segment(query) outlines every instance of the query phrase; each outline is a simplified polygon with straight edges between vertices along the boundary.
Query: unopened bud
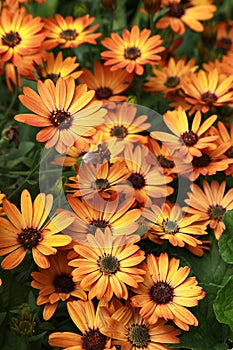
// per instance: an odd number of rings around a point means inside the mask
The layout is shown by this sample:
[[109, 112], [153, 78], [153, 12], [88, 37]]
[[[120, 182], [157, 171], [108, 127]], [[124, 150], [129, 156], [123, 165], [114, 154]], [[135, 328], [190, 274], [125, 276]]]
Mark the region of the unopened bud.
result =
[[15, 127], [9, 126], [9, 127], [3, 130], [2, 135], [3, 139], [8, 140], [10, 143], [13, 142], [15, 143], [15, 147], [18, 148], [19, 146], [19, 135], [18, 131]]

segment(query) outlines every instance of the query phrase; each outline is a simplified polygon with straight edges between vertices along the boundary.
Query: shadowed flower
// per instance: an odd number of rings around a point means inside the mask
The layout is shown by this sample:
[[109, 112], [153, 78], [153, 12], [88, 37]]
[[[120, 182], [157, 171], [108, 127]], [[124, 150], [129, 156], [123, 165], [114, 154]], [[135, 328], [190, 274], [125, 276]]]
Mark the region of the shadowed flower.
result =
[[98, 23], [91, 27], [90, 25], [96, 20], [88, 14], [82, 17], [77, 18], [73, 18], [72, 16], [63, 17], [59, 14], [55, 14], [55, 18], [44, 18], [44, 23], [46, 39], [42, 47], [47, 50], [51, 49], [59, 45], [61, 49], [68, 48], [75, 48], [82, 44], [87, 43], [92, 44], [96, 44], [96, 39], [100, 37], [102, 33], [92, 33], [99, 27]]
[[159, 257], [155, 257], [153, 254], [149, 254], [147, 258], [147, 263], [144, 262], [139, 266], [146, 271], [144, 282], [141, 283], [137, 289], [133, 289], [136, 295], [131, 298], [132, 303], [134, 307], [140, 307], [140, 315], [150, 324], [156, 324], [159, 318], [163, 318], [167, 320], [171, 319], [178, 327], [184, 330], [189, 330], [189, 325], [198, 326], [198, 321], [196, 318], [186, 307], [192, 307], [197, 305], [199, 300], [204, 299], [205, 293], [200, 286], [197, 286], [197, 281], [195, 277], [188, 277], [190, 270], [189, 266], [179, 267], [179, 259], [172, 258], [169, 260], [167, 253], [162, 253]]
[[62, 212], [52, 217], [48, 222], [44, 224], [51, 210], [53, 202], [53, 198], [51, 194], [46, 195], [41, 192], [35, 199], [33, 203], [30, 194], [27, 190], [23, 190], [21, 196], [21, 213], [14, 204], [9, 202], [7, 199], [3, 199], [3, 208], [8, 219], [0, 217], [0, 256], [8, 254], [2, 261], [1, 265], [3, 269], [12, 269], [19, 265], [25, 257], [28, 250], [32, 251], [32, 255], [35, 262], [40, 268], [49, 268], [50, 264], [48, 256], [56, 254], [57, 250], [56, 248], [67, 245], [71, 242], [71, 238], [63, 234], [58, 233], [60, 232], [71, 224], [74, 220], [72, 217]]
[[113, 350], [117, 350], [111, 343], [111, 339], [107, 336], [102, 333], [101, 330], [105, 324], [103, 322], [104, 318], [110, 316], [106, 309], [98, 305], [95, 312], [94, 304], [90, 301], [78, 301], [68, 302], [67, 305], [68, 311], [71, 318], [77, 328], [77, 333], [69, 332], [57, 332], [49, 334], [49, 344], [54, 347], [60, 347], [65, 350], [106, 350], [110, 349]]
[[19, 114], [15, 116], [15, 120], [22, 122], [26, 124], [43, 128], [37, 135], [37, 141], [42, 142], [46, 142], [46, 148], [55, 147], [59, 153], [65, 153], [69, 147], [71, 147], [80, 136], [91, 136], [96, 132], [95, 127], [103, 121], [103, 117], [106, 112], [102, 107], [102, 101], [92, 101], [95, 93], [93, 90], [87, 91], [87, 86], [83, 84], [75, 86], [75, 80], [71, 77], [66, 79], [59, 78], [55, 86], [51, 79], [46, 79], [44, 83], [39, 80], [37, 85], [39, 94], [29, 87], [24, 87], [24, 95], [19, 96], [20, 101], [35, 114]]
[[74, 250], [79, 254], [79, 257], [69, 262], [70, 266], [76, 267], [72, 273], [74, 282], [80, 282], [80, 287], [89, 291], [88, 295], [89, 299], [93, 299], [95, 297], [100, 300], [104, 297], [108, 302], [114, 295], [118, 298], [128, 300], [128, 292], [127, 285], [136, 288], [138, 287], [138, 283], [144, 281], [142, 276], [145, 272], [141, 269], [137, 268], [137, 265], [143, 261], [145, 257], [144, 251], [140, 250], [140, 246], [133, 244], [140, 240], [140, 236], [136, 235], [127, 237], [126, 235], [114, 236], [109, 228], [106, 228], [104, 232], [98, 229], [93, 237], [92, 233], [87, 235], [87, 243], [84, 245], [79, 244], [74, 246]]
[[223, 22], [217, 23], [216, 46], [217, 47], [219, 47], [228, 51], [233, 51], [233, 25], [232, 21], [230, 22], [225, 21]]
[[49, 269], [43, 269], [39, 268], [38, 271], [32, 272], [31, 275], [34, 278], [30, 285], [34, 288], [39, 289], [39, 295], [37, 299], [37, 306], [44, 305], [43, 312], [43, 316], [44, 320], [49, 320], [54, 314], [58, 306], [59, 302], [64, 301], [68, 301], [71, 299], [78, 298], [84, 300], [88, 299], [86, 293], [80, 288], [79, 283], [74, 282], [72, 275], [73, 268], [68, 266], [67, 251], [58, 251], [56, 255], [49, 257], [50, 265]]
[[192, 184], [191, 187], [192, 192], [188, 192], [189, 199], [185, 199], [185, 203], [189, 206], [185, 208], [188, 213], [198, 215], [200, 216], [198, 220], [201, 221], [205, 221], [214, 231], [215, 236], [218, 241], [222, 233], [225, 228], [222, 218], [224, 214], [227, 210], [233, 209], [233, 189], [231, 189], [225, 193], [226, 185], [226, 181], [221, 182], [220, 184], [214, 179], [210, 184], [205, 180], [203, 180], [203, 191], [197, 184]]
[[0, 53], [2, 62], [10, 61], [16, 66], [21, 66], [22, 57], [25, 55], [31, 55], [37, 52], [41, 49], [41, 45], [45, 37], [44, 33], [42, 31], [43, 24], [40, 17], [33, 18], [31, 14], [25, 14], [24, 8], [12, 13], [8, 9], [4, 8], [1, 13], [0, 18], [0, 34], [1, 38], [0, 43]]
[[122, 35], [122, 39], [117, 33], [111, 33], [111, 38], [106, 38], [100, 43], [109, 50], [101, 52], [101, 57], [106, 60], [105, 65], [110, 66], [112, 71], [118, 70], [124, 68], [130, 73], [134, 72], [138, 75], [142, 75], [144, 71], [144, 67], [143, 66], [147, 64], [154, 65], [158, 64], [158, 63], [161, 58], [158, 54], [165, 50], [165, 48], [161, 46], [162, 40], [160, 35], [155, 35], [150, 37], [152, 31], [144, 28], [140, 33], [139, 27], [135, 25], [131, 28], [131, 33], [128, 29], [124, 29]]

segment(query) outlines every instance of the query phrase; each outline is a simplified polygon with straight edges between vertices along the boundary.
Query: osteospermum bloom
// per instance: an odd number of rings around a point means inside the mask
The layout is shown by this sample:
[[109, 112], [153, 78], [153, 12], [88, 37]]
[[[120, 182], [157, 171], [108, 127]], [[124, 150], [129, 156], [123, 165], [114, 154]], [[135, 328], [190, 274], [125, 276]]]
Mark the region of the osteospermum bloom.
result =
[[233, 51], [233, 23], [231, 22], [225, 21], [217, 24], [216, 42], [216, 46], [224, 49], [229, 51]]
[[101, 52], [101, 57], [106, 60], [105, 65], [110, 66], [112, 71], [118, 70], [124, 68], [130, 73], [134, 72], [138, 75], [142, 75], [144, 71], [144, 67], [143, 66], [147, 64], [154, 65], [158, 64], [158, 63], [161, 58], [158, 54], [165, 50], [165, 48], [161, 46], [162, 40], [160, 35], [155, 35], [150, 37], [152, 30], [144, 29], [140, 32], [138, 25], [134, 25], [131, 30], [131, 33], [128, 29], [124, 29], [122, 35], [122, 39], [117, 33], [111, 33], [111, 38], [105, 38], [101, 43], [109, 50]]
[[201, 112], [197, 111], [192, 121], [192, 125], [189, 127], [189, 119], [184, 110], [180, 107], [176, 110], [172, 111], [168, 111], [164, 114], [163, 118], [165, 122], [168, 127], [174, 134], [170, 134], [163, 132], [155, 131], [150, 134], [153, 137], [161, 141], [171, 150], [185, 153], [184, 156], [187, 156], [189, 161], [193, 159], [194, 156], [199, 157], [202, 155], [201, 150], [205, 149], [208, 150], [213, 150], [217, 147], [215, 142], [219, 137], [216, 135], [205, 135], [205, 134], [211, 126], [217, 119], [217, 115], [213, 115], [201, 123]]
[[81, 256], [69, 262], [69, 265], [75, 267], [74, 271], [72, 273], [74, 281], [80, 282], [80, 287], [89, 291], [88, 295], [89, 299], [93, 299], [96, 296], [100, 301], [104, 296], [108, 302], [113, 296], [114, 293], [117, 298], [128, 300], [128, 292], [127, 285], [136, 288], [138, 287], [138, 283], [143, 281], [144, 270], [137, 268], [137, 265], [143, 261], [145, 257], [144, 251], [140, 250], [140, 246], [133, 244], [140, 240], [140, 236], [136, 235], [127, 237], [126, 235], [114, 236], [109, 228], [106, 228], [103, 233], [99, 228], [94, 235], [90, 234], [87, 235], [87, 243], [84, 245], [79, 244], [74, 246], [74, 250]]
[[38, 270], [31, 273], [33, 280], [30, 285], [34, 288], [39, 289], [39, 295], [37, 298], [37, 306], [44, 305], [43, 312], [43, 318], [48, 321], [54, 314], [60, 302], [69, 301], [70, 299], [77, 298], [84, 300], [86, 300], [87, 296], [85, 292], [80, 288], [79, 283], [73, 281], [72, 273], [73, 269], [72, 267], [68, 266], [67, 251], [58, 251], [56, 255], [49, 257], [50, 265], [49, 269], [43, 269], [39, 268]]
[[39, 51], [42, 43], [45, 37], [44, 33], [42, 31], [43, 24], [40, 17], [33, 18], [31, 14], [25, 14], [24, 9], [18, 10], [14, 13], [11, 13], [8, 9], [4, 8], [1, 13], [0, 20], [0, 34], [1, 38], [0, 45], [0, 53], [2, 62], [10, 61], [16, 66], [21, 66], [22, 57], [25, 55], [30, 55], [35, 53]]
[[141, 283], [140, 283], [138, 288], [134, 290], [137, 295], [133, 296], [131, 299], [133, 306], [140, 307], [140, 315], [150, 324], [155, 324], [159, 318], [163, 318], [167, 320], [171, 319], [178, 327], [184, 330], [189, 330], [189, 325], [198, 326], [198, 321], [196, 318], [187, 308], [188, 307], [196, 306], [199, 300], [204, 299], [205, 293], [200, 286], [197, 286], [197, 281], [195, 277], [187, 277], [190, 271], [189, 266], [179, 267], [179, 259], [171, 258], [170, 261], [167, 253], [162, 253], [159, 257], [155, 257], [152, 253], [148, 255], [146, 263], [144, 262], [139, 266], [146, 271], [145, 280]]
[[[228, 131], [225, 125], [220, 121], [218, 123], [218, 129], [220, 138], [223, 143], [231, 143], [229, 147], [226, 151], [223, 156], [223, 158], [227, 158], [232, 159], [233, 157], [233, 123], [231, 124], [229, 132]], [[225, 169], [225, 174], [228, 175], [232, 175], [233, 177], [233, 164], [232, 162], [226, 170]]]
[[133, 75], [124, 70], [120, 71], [116, 73], [111, 71], [109, 67], [102, 66], [99, 61], [95, 61], [94, 66], [94, 71], [93, 75], [88, 69], [83, 68], [83, 74], [79, 79], [82, 83], [86, 83], [89, 89], [95, 90], [95, 98], [104, 102], [121, 102], [126, 100], [127, 96], [122, 95], [129, 86], [133, 78]]
[[167, 0], [163, 1], [163, 7], [164, 7], [169, 9], [168, 13], [166, 13], [164, 17], [158, 20], [156, 24], [156, 28], [161, 29], [166, 28], [170, 26], [173, 31], [178, 34], [184, 34], [186, 27], [188, 27], [194, 31], [199, 32], [203, 31], [204, 27], [201, 21], [211, 19], [216, 11], [216, 6], [209, 4], [202, 4], [198, 5], [194, 4], [189, 4], [192, 6], [187, 5], [180, 0]]
[[67, 79], [59, 78], [55, 86], [51, 79], [46, 79], [44, 83], [39, 80], [37, 85], [39, 94], [29, 87], [24, 87], [24, 95], [19, 96], [20, 101], [35, 114], [19, 114], [15, 116], [15, 120], [22, 122], [26, 124], [43, 128], [37, 135], [36, 139], [40, 142], [46, 142], [46, 148], [55, 147], [59, 153], [65, 153], [69, 147], [71, 147], [79, 137], [89, 136], [95, 134], [95, 127], [102, 122], [104, 114], [106, 113], [105, 109], [101, 108], [103, 102], [99, 101], [92, 101], [95, 93], [93, 90], [87, 91], [87, 86], [83, 84], [75, 86], [75, 80], [71, 77]]
[[82, 71], [77, 71], [77, 69], [79, 65], [79, 63], [75, 63], [76, 57], [68, 57], [63, 60], [62, 52], [59, 52], [55, 59], [53, 52], [49, 52], [46, 57], [43, 61], [43, 65], [39, 65], [35, 63], [34, 64], [35, 67], [39, 76], [39, 79], [43, 81], [46, 79], [51, 79], [55, 84], [59, 77], [66, 79], [69, 77], [74, 77], [72, 78], [77, 79], [82, 73]]
[[77, 18], [73, 18], [72, 16], [63, 17], [59, 14], [55, 14], [55, 18], [44, 18], [44, 24], [45, 30], [46, 40], [43, 45], [44, 49], [48, 50], [60, 45], [60, 48], [75, 48], [82, 44], [87, 43], [92, 44], [96, 44], [96, 39], [100, 37], [102, 33], [93, 33], [100, 25], [96, 24], [91, 27], [91, 24], [96, 20], [88, 14], [82, 17]]
[[19, 210], [14, 204], [9, 202], [7, 199], [3, 199], [3, 208], [8, 219], [1, 217], [0, 220], [0, 256], [8, 254], [2, 261], [1, 266], [5, 269], [12, 269], [19, 265], [26, 255], [27, 251], [31, 251], [34, 260], [37, 265], [42, 268], [49, 268], [50, 264], [48, 256], [56, 254], [57, 250], [56, 247], [65, 246], [71, 242], [71, 238], [66, 235], [59, 233], [73, 222], [73, 218], [62, 212], [52, 217], [48, 222], [44, 224], [51, 210], [53, 202], [53, 197], [50, 193], [47, 196], [43, 193], [38, 194], [33, 203], [30, 194], [27, 190], [23, 190], [21, 196], [21, 213]]
[[198, 223], [199, 215], [184, 215], [181, 208], [178, 204], [172, 205], [167, 202], [162, 205], [162, 208], [152, 205], [150, 209], [146, 208], [144, 209], [142, 215], [147, 219], [144, 223], [149, 229], [148, 238], [153, 240], [153, 236], [159, 236], [159, 239], [168, 240], [173, 246], [184, 247], [186, 243], [194, 247], [201, 243], [201, 241], [193, 236], [196, 235], [203, 235], [207, 234], [206, 229], [206, 223]]
[[110, 316], [106, 309], [98, 305], [96, 311], [92, 301], [85, 301], [77, 300], [79, 301], [68, 302], [67, 305], [68, 311], [71, 318], [78, 330], [77, 333], [71, 332], [54, 332], [49, 335], [49, 344], [54, 347], [60, 347], [66, 350], [72, 349], [79, 350], [95, 349], [102, 350], [109, 350], [107, 349], [115, 350], [115, 347], [112, 347], [111, 340], [108, 336], [104, 335], [101, 331], [104, 325], [103, 321], [105, 317]]
[[169, 350], [169, 348], [163, 344], [166, 343], [170, 343], [175, 344], [180, 343], [180, 339], [176, 336], [180, 334], [180, 330], [175, 329], [170, 325], [165, 325], [166, 321], [161, 319], [155, 324], [149, 324], [142, 317], [139, 313], [139, 309], [133, 309], [131, 313], [132, 315], [128, 321], [128, 314], [125, 307], [122, 307], [112, 314], [111, 318], [107, 318], [105, 322], [109, 325], [101, 330], [105, 334], [109, 336], [113, 339], [112, 343], [116, 345], [120, 345], [122, 350], [136, 350], [140, 349], [147, 350]]
[[191, 214], [200, 215], [199, 220], [206, 221], [209, 225], [214, 231], [215, 236], [218, 241], [222, 233], [225, 228], [222, 218], [224, 214], [227, 210], [233, 209], [233, 188], [226, 192], [226, 181], [221, 182], [220, 184], [214, 179], [209, 185], [207, 181], [203, 180], [203, 191], [197, 184], [192, 184], [191, 187], [192, 192], [188, 192], [189, 199], [185, 199], [185, 203], [189, 206], [185, 208], [187, 212]]

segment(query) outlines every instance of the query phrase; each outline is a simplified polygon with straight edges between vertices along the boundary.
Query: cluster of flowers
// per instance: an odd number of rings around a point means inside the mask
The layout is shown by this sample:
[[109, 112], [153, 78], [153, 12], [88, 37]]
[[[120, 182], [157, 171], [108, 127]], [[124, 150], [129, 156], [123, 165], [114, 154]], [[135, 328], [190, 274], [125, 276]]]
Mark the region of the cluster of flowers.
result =
[[[114, 33], [100, 41], [107, 51], [101, 51], [99, 60], [94, 63], [93, 72], [84, 67], [80, 70], [75, 56], [63, 58], [62, 50], [56, 56], [50, 51], [56, 47], [61, 49], [76, 48], [83, 44], [95, 45], [101, 34], [95, 32], [98, 26], [88, 14], [80, 18], [66, 17], [57, 14], [52, 18], [33, 18], [24, 5], [25, 1], [5, 0], [0, 17], [0, 35], [1, 74], [5, 75], [8, 88], [12, 91], [13, 85], [22, 86], [22, 77], [37, 80], [38, 94], [32, 88], [24, 87], [19, 99], [32, 113], [16, 114], [15, 121], [41, 128], [35, 139], [61, 154], [53, 160], [54, 166], [71, 166], [74, 173], [65, 184], [66, 198], [72, 210], [59, 208], [49, 217], [53, 204], [52, 194], [39, 193], [33, 201], [27, 188], [22, 191], [20, 211], [4, 194], [0, 194], [0, 256], [5, 256], [1, 263], [2, 269], [13, 269], [21, 263], [27, 254], [31, 254], [37, 267], [31, 274], [31, 286], [39, 291], [37, 306], [43, 305], [43, 319], [48, 320], [55, 315], [59, 302], [66, 302], [68, 313], [78, 329], [77, 334], [70, 332], [57, 332], [49, 334], [49, 344], [67, 349], [113, 349], [119, 344], [123, 350], [134, 349], [163, 350], [169, 348], [163, 343], [179, 343], [180, 329], [187, 332], [190, 326], [198, 326], [198, 320], [187, 308], [195, 306], [205, 295], [194, 276], [189, 277], [189, 266], [180, 267], [180, 261], [164, 252], [157, 256], [145, 253], [140, 246], [140, 240], [148, 239], [161, 246], [166, 241], [176, 247], [184, 247], [197, 256], [202, 256], [209, 246], [203, 238], [212, 229], [218, 241], [224, 229], [223, 214], [233, 207], [233, 189], [226, 190], [226, 181], [203, 180], [203, 176], [212, 175], [221, 172], [228, 176], [233, 176], [233, 126], [228, 127], [227, 120], [221, 121], [217, 108], [227, 106], [232, 109], [233, 93], [233, 26], [231, 22], [219, 25], [215, 44], [227, 49], [227, 53], [217, 60], [206, 63], [200, 68], [194, 59], [177, 58], [175, 51], [178, 41], [173, 47], [165, 48], [160, 35], [134, 25], [131, 30], [124, 29], [121, 35]], [[175, 34], [183, 35], [188, 25], [195, 32], [202, 32], [204, 27], [201, 21], [211, 19], [217, 9], [212, 0], [195, 1], [165, 0], [161, 1], [144, 1], [145, 9], [151, 14], [167, 10], [155, 24], [157, 31], [170, 26]], [[166, 112], [161, 119], [164, 129], [153, 126], [157, 116], [149, 117], [147, 111], [127, 102], [127, 92], [136, 77], [145, 75], [145, 66], [154, 66], [151, 76], [146, 76], [141, 89], [146, 93], [162, 93], [172, 109]], [[185, 201], [186, 206], [181, 206], [172, 199], [176, 189], [178, 176], [191, 182]], [[102, 1], [104, 6], [117, 6], [114, 1]], [[168, 319], [176, 325], [167, 324]], [[141, 225], [144, 233], [139, 233]]]

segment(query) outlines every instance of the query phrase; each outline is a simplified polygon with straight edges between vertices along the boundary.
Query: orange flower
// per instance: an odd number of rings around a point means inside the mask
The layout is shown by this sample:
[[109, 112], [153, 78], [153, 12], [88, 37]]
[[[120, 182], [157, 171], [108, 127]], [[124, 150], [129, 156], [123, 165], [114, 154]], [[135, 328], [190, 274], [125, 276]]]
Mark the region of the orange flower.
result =
[[92, 44], [96, 44], [96, 39], [100, 37], [102, 33], [92, 33], [100, 26], [97, 24], [91, 27], [90, 25], [96, 20], [88, 14], [82, 17], [77, 18], [73, 18], [72, 16], [63, 17], [59, 14], [55, 14], [55, 18], [44, 18], [45, 36], [46, 34], [47, 40], [44, 42], [43, 47], [44, 49], [48, 50], [60, 45], [60, 48], [75, 48], [82, 44], [87, 43]]
[[150, 209], [145, 208], [142, 213], [142, 214], [146, 219], [145, 223], [149, 228], [148, 238], [153, 240], [153, 236], [159, 236], [159, 239], [168, 240], [173, 246], [184, 247], [186, 243], [195, 247], [199, 244], [201, 244], [200, 240], [195, 238], [194, 235], [203, 235], [207, 234], [206, 229], [206, 223], [197, 223], [199, 216], [197, 215], [184, 215], [181, 209], [178, 204], [172, 205], [167, 202], [162, 205], [162, 208], [157, 207], [159, 206], [152, 205]]
[[25, 10], [21, 9], [13, 13], [11, 13], [8, 9], [4, 8], [1, 13], [0, 20], [0, 34], [1, 38], [0, 45], [0, 50], [1, 60], [4, 62], [10, 61], [16, 66], [20, 66], [24, 55], [30, 55], [34, 54], [40, 50], [43, 41], [45, 37], [41, 30], [42, 30], [43, 24], [40, 17], [33, 18], [31, 14], [25, 14]]
[[71, 318], [77, 328], [77, 333], [69, 332], [57, 332], [49, 334], [49, 344], [53, 347], [60, 347], [66, 350], [74, 349], [77, 350], [84, 350], [91, 349], [106, 350], [110, 349], [112, 350], [116, 350], [115, 347], [112, 347], [111, 340], [108, 336], [106, 336], [102, 333], [102, 329], [105, 324], [103, 323], [105, 317], [109, 317], [110, 315], [105, 308], [98, 306], [95, 312], [94, 304], [90, 301], [79, 301], [68, 302], [67, 305], [68, 311]]
[[163, 142], [172, 153], [176, 151], [182, 153], [182, 157], [187, 157], [188, 162], [192, 160], [194, 156], [199, 157], [202, 155], [201, 150], [212, 150], [216, 149], [216, 143], [213, 142], [219, 137], [216, 135], [212, 135], [210, 136], [205, 134], [211, 126], [217, 119], [217, 115], [213, 115], [205, 120], [202, 124], [201, 121], [201, 112], [197, 111], [193, 119], [191, 128], [189, 125], [189, 119], [184, 110], [180, 107], [176, 110], [172, 111], [168, 111], [164, 114], [163, 118], [165, 122], [168, 127], [175, 135], [166, 133], [165, 132], [155, 131], [150, 133], [151, 137], [153, 137]]
[[56, 255], [49, 257], [50, 265], [49, 269], [43, 269], [39, 268], [39, 271], [32, 272], [31, 275], [34, 278], [30, 285], [34, 288], [39, 289], [39, 295], [37, 299], [37, 306], [44, 305], [43, 314], [44, 320], [49, 320], [54, 314], [57, 308], [60, 301], [67, 301], [73, 298], [79, 298], [83, 300], [87, 299], [86, 293], [80, 288], [79, 284], [73, 281], [72, 273], [73, 269], [68, 266], [67, 252], [63, 251], [58, 251]]
[[155, 35], [150, 37], [152, 30], [144, 29], [140, 32], [139, 28], [136, 24], [132, 28], [131, 33], [128, 29], [124, 29], [122, 35], [122, 39], [117, 33], [111, 33], [111, 38], [105, 38], [101, 43], [110, 51], [105, 51], [101, 53], [101, 57], [106, 60], [105, 65], [110, 66], [112, 71], [118, 70], [124, 68], [130, 73], [134, 72], [138, 75], [142, 75], [144, 71], [143, 65], [148, 64], [153, 65], [158, 64], [158, 61], [162, 58], [157, 54], [165, 50], [165, 48], [161, 46], [162, 40], [160, 35]]
[[119, 95], [123, 92], [129, 87], [132, 80], [134, 76], [125, 71], [120, 71], [116, 74], [117, 73], [111, 71], [109, 67], [102, 66], [100, 62], [95, 61], [94, 66], [94, 75], [88, 70], [84, 68], [82, 76], [79, 79], [81, 82], [87, 84], [89, 89], [95, 90], [95, 98], [102, 101], [107, 103], [110, 102], [119, 102], [124, 101], [128, 98], [123, 95]]
[[90, 234], [87, 235], [87, 243], [84, 245], [79, 244], [74, 246], [74, 250], [81, 256], [69, 262], [69, 265], [75, 267], [74, 271], [72, 273], [74, 282], [80, 282], [80, 287], [89, 291], [88, 295], [89, 299], [93, 299], [95, 297], [99, 300], [104, 297], [108, 302], [113, 297], [113, 293], [118, 298], [128, 299], [128, 292], [127, 285], [136, 288], [138, 287], [138, 283], [143, 281], [143, 277], [141, 275], [145, 273], [142, 269], [137, 268], [137, 265], [143, 261], [145, 256], [144, 251], [140, 250], [140, 246], [133, 244], [140, 240], [140, 236], [136, 235], [127, 237], [127, 235], [113, 236], [110, 229], [106, 227], [104, 234], [99, 228], [94, 235]]
[[181, 0], [163, 0], [163, 6], [169, 9], [168, 13], [156, 23], [156, 28], [161, 29], [168, 28], [166, 27], [171, 26], [171, 29], [176, 33], [181, 35], [185, 33], [186, 26], [193, 30], [193, 31], [200, 32], [204, 30], [204, 25], [199, 21], [207, 20], [212, 18], [216, 10], [216, 6], [208, 4], [200, 4], [199, 0], [198, 4], [190, 4], [186, 5], [186, 3], [183, 4]]
[[68, 57], [63, 60], [62, 53], [63, 52], [59, 52], [55, 60], [54, 53], [50, 52], [49, 52], [46, 57], [43, 61], [43, 66], [36, 64], [38, 63], [33, 63], [36, 69], [39, 76], [39, 79], [43, 81], [46, 79], [51, 79], [55, 84], [59, 77], [66, 79], [69, 77], [74, 77], [72, 78], [77, 79], [82, 73], [82, 71], [77, 71], [77, 67], [79, 66], [79, 63], [75, 63], [76, 57]]
[[191, 214], [200, 215], [198, 220], [206, 221], [209, 225], [214, 231], [215, 236], [218, 241], [219, 239], [225, 227], [225, 226], [222, 220], [223, 214], [228, 210], [233, 209], [233, 189], [231, 189], [225, 194], [226, 180], [219, 184], [217, 181], [213, 180], [209, 185], [207, 181], [203, 180], [203, 192], [198, 185], [192, 183], [191, 188], [192, 192], [189, 192], [188, 195], [189, 199], [185, 199], [185, 203], [189, 206], [185, 208], [187, 212]]
[[140, 315], [150, 324], [156, 324], [159, 318], [163, 318], [167, 320], [171, 319], [178, 327], [184, 330], [189, 330], [189, 325], [198, 326], [198, 321], [196, 318], [186, 307], [192, 307], [197, 305], [199, 300], [204, 299], [205, 293], [200, 286], [197, 286], [197, 281], [195, 277], [191, 277], [187, 278], [191, 269], [187, 266], [179, 268], [179, 259], [172, 258], [169, 260], [167, 253], [162, 253], [159, 257], [155, 257], [152, 253], [148, 255], [146, 263], [144, 262], [139, 266], [146, 271], [145, 279], [139, 286], [137, 289], [133, 289], [138, 295], [133, 296], [131, 300], [134, 307], [140, 307]]
[[8, 219], [0, 217], [0, 256], [8, 254], [3, 260], [1, 264], [3, 269], [12, 269], [19, 265], [25, 257], [28, 250], [32, 251], [33, 258], [36, 264], [42, 268], [49, 268], [50, 264], [48, 256], [56, 254], [56, 247], [65, 246], [71, 242], [71, 238], [63, 234], [56, 234], [70, 225], [74, 219], [63, 212], [54, 216], [43, 226], [43, 225], [51, 210], [53, 202], [53, 198], [51, 194], [46, 196], [44, 193], [40, 193], [35, 199], [33, 203], [32, 202], [30, 194], [27, 190], [23, 190], [21, 197], [21, 213], [14, 204], [9, 202], [7, 199], [3, 199], [3, 209], [8, 218]]
[[42, 142], [46, 142], [46, 148], [55, 147], [59, 153], [65, 153], [69, 147], [71, 147], [80, 136], [89, 136], [95, 133], [95, 127], [102, 122], [102, 118], [106, 112], [105, 109], [100, 108], [102, 105], [101, 101], [92, 101], [95, 93], [93, 90], [87, 91], [87, 86], [82, 84], [75, 87], [75, 80], [71, 77], [66, 79], [59, 78], [55, 86], [51, 79], [46, 79], [44, 83], [39, 80], [37, 84], [39, 95], [35, 93], [33, 89], [26, 87], [24, 89], [24, 95], [19, 96], [20, 101], [28, 108], [36, 114], [19, 114], [15, 116], [15, 120], [34, 126], [44, 127], [37, 135], [37, 141]]
[[[230, 141], [230, 145], [229, 147], [226, 151], [223, 156], [223, 159], [228, 158], [228, 159], [232, 159], [233, 157], [233, 123], [231, 124], [229, 133], [226, 127], [223, 123], [219, 121], [218, 124], [218, 129], [221, 141], [221, 143], [225, 143], [229, 144]], [[233, 176], [233, 163], [230, 163], [228, 168], [225, 170], [225, 174]]]
[[233, 51], [233, 22], [231, 21], [225, 21], [223, 22], [217, 23], [217, 31], [216, 46], [224, 49], [229, 51]]
[[[131, 310], [132, 308], [122, 307], [112, 314], [111, 318], [107, 318], [105, 322], [109, 325], [101, 330], [104, 334], [109, 336], [113, 338], [113, 344], [120, 345], [122, 350], [137, 350], [141, 349], [146, 350], [168, 350], [170, 349], [166, 346], [162, 344], [166, 343], [171, 343], [176, 344], [181, 342], [176, 336], [180, 334], [180, 331], [175, 329], [169, 325], [165, 325], [166, 321], [161, 319], [157, 323], [152, 325], [147, 323], [140, 315], [138, 309]], [[132, 315], [130, 319], [129, 319], [127, 311], [131, 311]]]

